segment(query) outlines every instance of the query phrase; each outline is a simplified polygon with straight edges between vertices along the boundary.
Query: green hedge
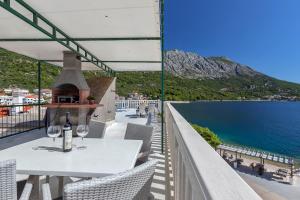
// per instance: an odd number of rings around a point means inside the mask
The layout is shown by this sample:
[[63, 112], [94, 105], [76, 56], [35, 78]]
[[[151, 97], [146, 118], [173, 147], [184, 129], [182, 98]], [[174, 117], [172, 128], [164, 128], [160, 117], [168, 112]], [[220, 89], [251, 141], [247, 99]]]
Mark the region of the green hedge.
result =
[[211, 146], [215, 148], [222, 143], [221, 142], [221, 141], [215, 133], [208, 128], [204, 127], [202, 127], [196, 124], [192, 124], [193, 128], [208, 142]]

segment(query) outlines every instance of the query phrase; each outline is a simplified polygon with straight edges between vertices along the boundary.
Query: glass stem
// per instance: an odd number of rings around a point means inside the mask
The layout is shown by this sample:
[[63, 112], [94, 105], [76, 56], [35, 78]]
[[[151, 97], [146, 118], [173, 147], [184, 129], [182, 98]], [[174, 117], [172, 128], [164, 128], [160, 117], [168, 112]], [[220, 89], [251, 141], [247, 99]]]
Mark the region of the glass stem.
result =
[[82, 139], [83, 142], [83, 137], [81, 137]]
[[55, 137], [53, 137], [53, 142], [55, 142]]

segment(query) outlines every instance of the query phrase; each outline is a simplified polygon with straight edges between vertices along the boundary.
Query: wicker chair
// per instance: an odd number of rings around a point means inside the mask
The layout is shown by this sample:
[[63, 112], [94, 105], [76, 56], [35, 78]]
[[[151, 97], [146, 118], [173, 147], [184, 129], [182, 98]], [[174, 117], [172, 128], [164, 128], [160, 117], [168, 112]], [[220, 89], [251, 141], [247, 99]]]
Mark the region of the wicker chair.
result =
[[134, 140], [143, 140], [143, 144], [139, 156], [138, 154], [138, 159], [137, 164], [146, 162], [151, 151], [151, 144], [152, 140], [153, 128], [152, 126], [148, 126], [130, 123], [128, 123], [127, 126], [125, 135], [125, 139]]
[[146, 110], [146, 105], [143, 103], [139, 105], [139, 111], [138, 115], [142, 117], [145, 117], [146, 115], [147, 114], [145, 108]]
[[[6, 161], [1, 161], [0, 164], [0, 200], [17, 200], [17, 192], [16, 173], [16, 161], [14, 160], [8, 160]], [[20, 198], [20, 200], [28, 200], [30, 196], [33, 186], [33, 184], [29, 182], [28, 181], [25, 185], [24, 189]]]
[[[64, 187], [64, 200], [143, 200], [154, 199], [150, 192], [152, 180], [157, 162], [157, 160], [151, 160], [131, 170], [114, 175], [106, 177], [89, 180], [81, 181], [69, 184]], [[42, 188], [43, 192], [43, 200], [51, 200], [51, 196], [49, 184], [43, 184]]]

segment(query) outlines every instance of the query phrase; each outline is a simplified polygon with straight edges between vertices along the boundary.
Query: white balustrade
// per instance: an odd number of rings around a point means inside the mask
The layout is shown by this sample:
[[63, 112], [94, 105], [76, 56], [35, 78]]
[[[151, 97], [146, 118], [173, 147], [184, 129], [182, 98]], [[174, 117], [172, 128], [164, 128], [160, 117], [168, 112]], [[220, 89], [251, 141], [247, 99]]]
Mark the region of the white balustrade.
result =
[[135, 109], [139, 107], [139, 105], [143, 104], [147, 105], [147, 106], [151, 104], [155, 105], [156, 108], [160, 108], [160, 100], [117, 100], [116, 103], [116, 108], [118, 109], [122, 109], [135, 108]]
[[254, 191], [216, 152], [192, 127], [178, 112], [169, 102], [165, 102], [165, 118], [166, 128], [171, 156], [172, 169], [174, 177], [174, 192], [175, 200], [196, 200], [200, 199], [227, 200], [256, 200], [261, 199]]

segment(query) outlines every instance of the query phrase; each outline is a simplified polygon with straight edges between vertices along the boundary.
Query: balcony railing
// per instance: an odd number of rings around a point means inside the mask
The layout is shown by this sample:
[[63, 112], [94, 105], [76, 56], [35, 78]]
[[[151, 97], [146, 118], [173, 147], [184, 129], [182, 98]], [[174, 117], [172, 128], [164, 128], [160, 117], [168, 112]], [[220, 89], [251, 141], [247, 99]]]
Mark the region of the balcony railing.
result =
[[172, 168], [174, 179], [174, 196], [175, 200], [213, 199], [216, 200], [222, 199], [239, 200], [252, 200], [261, 199], [254, 191], [217, 153], [192, 127], [178, 112], [170, 103], [165, 103], [165, 116], [166, 130], [168, 138], [168, 147], [170, 147]]
[[150, 104], [154, 104], [156, 108], [159, 108], [160, 106], [160, 101], [158, 100], [117, 100], [116, 103], [116, 108], [119, 109], [137, 108], [138, 108], [139, 105], [144, 104], [148, 106]]
[[14, 135], [23, 132], [39, 128], [44, 127], [44, 118], [46, 111], [46, 109], [42, 107], [37, 104], [24, 104], [20, 105], [1, 105], [0, 108], [0, 138], [2, 138]]
[[[45, 126], [45, 121], [46, 107], [40, 106], [37, 104], [21, 104], [17, 105], [0, 105], [0, 139], [9, 136], [43, 127]], [[155, 105], [155, 107], [159, 109], [160, 105], [160, 100], [121, 100], [116, 102], [116, 109], [138, 108], [139, 105], [144, 104], [148, 106], [149, 104]]]

